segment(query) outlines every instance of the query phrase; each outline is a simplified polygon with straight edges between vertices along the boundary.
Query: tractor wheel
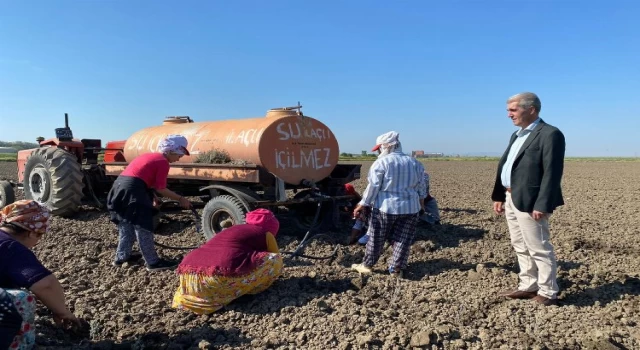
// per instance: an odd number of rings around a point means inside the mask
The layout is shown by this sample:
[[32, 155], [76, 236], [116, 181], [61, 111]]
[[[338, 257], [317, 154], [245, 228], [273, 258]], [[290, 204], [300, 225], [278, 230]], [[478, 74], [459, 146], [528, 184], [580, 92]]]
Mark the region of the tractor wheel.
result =
[[210, 239], [222, 230], [221, 223], [227, 219], [231, 219], [234, 225], [244, 223], [245, 221], [246, 209], [240, 200], [233, 196], [229, 195], [221, 195], [213, 198], [207, 203], [203, 210], [202, 219], [202, 226], [205, 238], [207, 241]]
[[74, 155], [62, 149], [54, 147], [48, 147], [33, 151], [26, 162], [23, 183], [25, 198], [35, 200], [50, 209], [53, 215], [62, 216], [69, 216], [76, 213], [83, 197], [83, 175], [81, 167]]
[[3, 207], [12, 203], [15, 201], [15, 195], [14, 190], [11, 184], [7, 181], [0, 181], [0, 208], [4, 208]]

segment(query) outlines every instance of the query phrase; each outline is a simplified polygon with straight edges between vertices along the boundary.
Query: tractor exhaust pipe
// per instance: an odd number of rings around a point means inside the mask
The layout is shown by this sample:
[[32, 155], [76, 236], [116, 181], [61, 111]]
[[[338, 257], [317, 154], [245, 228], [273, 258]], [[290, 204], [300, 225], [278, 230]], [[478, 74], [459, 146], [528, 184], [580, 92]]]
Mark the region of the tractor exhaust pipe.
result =
[[67, 128], [69, 128], [68, 123], [68, 113], [65, 113], [65, 128], [69, 129]]

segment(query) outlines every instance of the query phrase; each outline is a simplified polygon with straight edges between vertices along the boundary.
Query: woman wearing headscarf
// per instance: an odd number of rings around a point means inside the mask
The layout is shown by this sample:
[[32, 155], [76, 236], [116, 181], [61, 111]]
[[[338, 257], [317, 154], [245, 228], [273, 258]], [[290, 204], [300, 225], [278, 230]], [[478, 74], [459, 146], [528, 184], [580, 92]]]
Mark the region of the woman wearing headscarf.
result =
[[372, 273], [371, 269], [377, 262], [383, 251], [385, 240], [393, 245], [393, 253], [388, 266], [388, 272], [400, 276], [406, 267], [414, 237], [419, 214], [424, 206], [423, 200], [426, 196], [426, 187], [423, 176], [425, 167], [416, 159], [402, 152], [399, 134], [393, 130], [378, 137], [372, 151], [379, 151], [378, 159], [372, 164], [368, 174], [368, 184], [363, 194], [362, 199], [353, 212], [358, 215], [371, 208], [371, 218], [365, 255], [362, 264], [353, 264], [351, 268], [361, 273]]
[[63, 290], [58, 280], [52, 272], [45, 268], [32, 251], [49, 229], [50, 214], [47, 208], [32, 200], [22, 200], [11, 204], [3, 208], [0, 212], [0, 349], [31, 349], [35, 343], [35, 323], [36, 299], [40, 300], [53, 314], [54, 321], [60, 325], [74, 324], [79, 325], [79, 321], [67, 307]]
[[438, 204], [436, 198], [431, 195], [430, 190], [430, 176], [425, 169], [425, 171], [423, 176], [424, 180], [426, 189], [426, 196], [424, 199], [424, 213], [420, 216], [420, 220], [430, 225], [440, 225], [440, 216]]
[[132, 248], [136, 237], [148, 271], [169, 269], [177, 266], [177, 262], [159, 257], [156, 252], [153, 237], [153, 216], [158, 210], [154, 208], [155, 198], [154, 191], [165, 197], [178, 201], [183, 208], [190, 209], [192, 204], [185, 198], [166, 188], [170, 164], [176, 162], [184, 155], [189, 155], [186, 137], [179, 135], [168, 135], [158, 146], [158, 152], [145, 153], [135, 158], [117, 178], [108, 195], [107, 206], [111, 216], [111, 221], [117, 225], [119, 233], [119, 240], [114, 265], [119, 266], [125, 262], [140, 259], [140, 254], [132, 254]]
[[267, 289], [280, 275], [284, 263], [275, 239], [279, 229], [279, 223], [271, 211], [264, 209], [258, 209], [246, 214], [246, 223], [229, 227], [217, 234], [201, 247], [189, 253], [183, 260], [177, 270], [179, 277], [179, 286], [174, 296], [172, 306], [176, 308], [189, 310], [197, 314], [207, 314], [215, 312], [244, 294], [257, 294]]

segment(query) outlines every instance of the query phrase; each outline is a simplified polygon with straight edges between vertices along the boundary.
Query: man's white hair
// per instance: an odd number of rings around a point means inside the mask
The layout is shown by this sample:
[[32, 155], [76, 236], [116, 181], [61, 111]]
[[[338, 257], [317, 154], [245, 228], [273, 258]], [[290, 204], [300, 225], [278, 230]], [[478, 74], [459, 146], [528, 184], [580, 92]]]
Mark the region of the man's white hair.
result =
[[507, 100], [507, 103], [518, 102], [518, 106], [523, 107], [521, 108], [527, 109], [531, 107], [535, 108], [536, 112], [540, 113], [541, 107], [541, 102], [539, 98], [535, 93], [527, 92], [523, 92], [512, 96]]

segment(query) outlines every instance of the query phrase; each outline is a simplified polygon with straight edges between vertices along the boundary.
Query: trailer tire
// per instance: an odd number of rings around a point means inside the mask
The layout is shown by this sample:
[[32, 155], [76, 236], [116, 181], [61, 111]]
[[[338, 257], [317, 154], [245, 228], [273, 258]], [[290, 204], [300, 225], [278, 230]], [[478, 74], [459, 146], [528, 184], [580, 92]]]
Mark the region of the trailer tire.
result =
[[[322, 211], [314, 225], [313, 221], [314, 217], [317, 210], [317, 202], [307, 202], [294, 205], [291, 208], [293, 222], [295, 223], [296, 227], [304, 232], [311, 230], [317, 230], [321, 227], [323, 211]], [[311, 194], [311, 190], [303, 190], [295, 195], [293, 199], [301, 199]]]
[[34, 150], [26, 161], [23, 184], [25, 198], [35, 200], [48, 208], [53, 215], [67, 217], [76, 213], [83, 197], [83, 173], [79, 163], [74, 155], [62, 149], [55, 147], [48, 147]]
[[202, 219], [202, 225], [204, 237], [207, 241], [221, 231], [222, 231], [221, 222], [229, 218], [231, 218], [234, 225], [245, 223], [246, 209], [239, 199], [230, 195], [219, 195], [208, 201], [203, 210]]
[[2, 180], [4, 181], [0, 181], [0, 208], [2, 208], [14, 202], [15, 200], [15, 193], [13, 188], [10, 182], [6, 181]]

